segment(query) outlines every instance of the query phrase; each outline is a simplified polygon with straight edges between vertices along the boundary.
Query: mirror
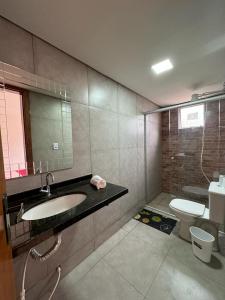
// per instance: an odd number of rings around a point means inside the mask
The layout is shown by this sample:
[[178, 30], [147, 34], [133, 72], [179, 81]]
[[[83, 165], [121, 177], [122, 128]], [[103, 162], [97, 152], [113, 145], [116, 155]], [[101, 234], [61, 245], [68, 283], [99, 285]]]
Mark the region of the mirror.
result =
[[71, 110], [71, 102], [69, 89], [63, 85], [30, 73], [4, 63], [0, 63], [0, 119], [5, 175], [6, 179], [21, 177], [45, 172], [72, 168], [73, 164], [73, 154]]

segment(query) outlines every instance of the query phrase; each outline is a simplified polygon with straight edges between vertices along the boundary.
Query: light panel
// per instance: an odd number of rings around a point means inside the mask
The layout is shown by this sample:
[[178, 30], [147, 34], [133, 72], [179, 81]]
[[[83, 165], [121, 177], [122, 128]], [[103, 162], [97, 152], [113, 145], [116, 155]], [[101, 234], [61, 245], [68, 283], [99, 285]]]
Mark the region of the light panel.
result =
[[173, 65], [169, 59], [165, 59], [167, 60], [164, 60], [158, 63], [151, 66], [151, 68], [157, 75], [169, 70], [173, 69]]

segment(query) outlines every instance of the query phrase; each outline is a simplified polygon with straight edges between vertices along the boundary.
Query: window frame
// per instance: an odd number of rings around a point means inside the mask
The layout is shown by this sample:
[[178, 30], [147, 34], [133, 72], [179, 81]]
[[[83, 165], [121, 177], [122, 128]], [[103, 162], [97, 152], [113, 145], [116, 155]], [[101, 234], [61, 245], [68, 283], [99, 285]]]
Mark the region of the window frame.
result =
[[33, 168], [32, 170], [31, 165], [33, 161], [32, 145], [31, 130], [30, 112], [30, 108], [29, 91], [19, 87], [13, 86], [9, 84], [5, 84], [5, 89], [18, 92], [21, 96], [22, 100], [22, 117], [24, 129], [25, 150], [26, 159], [27, 163], [27, 174], [30, 175], [34, 175]]
[[[178, 110], [178, 128], [179, 130], [192, 129], [197, 128], [201, 128], [205, 126], [205, 107], [204, 103], [200, 104], [194, 104], [187, 107], [180, 107]], [[182, 109], [193, 107], [197, 107], [195, 106], [201, 106], [203, 109], [203, 124], [201, 125], [194, 125], [192, 126], [182, 127], [182, 123], [181, 114]]]

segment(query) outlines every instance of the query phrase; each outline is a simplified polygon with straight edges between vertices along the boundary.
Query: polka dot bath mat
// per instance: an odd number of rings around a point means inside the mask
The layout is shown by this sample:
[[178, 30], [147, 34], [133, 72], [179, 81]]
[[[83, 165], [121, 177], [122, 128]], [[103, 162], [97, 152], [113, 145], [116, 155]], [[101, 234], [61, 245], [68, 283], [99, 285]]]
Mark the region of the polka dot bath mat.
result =
[[145, 209], [143, 209], [133, 218], [145, 224], [163, 232], [169, 235], [171, 233], [175, 226], [177, 221], [173, 219], [169, 218]]

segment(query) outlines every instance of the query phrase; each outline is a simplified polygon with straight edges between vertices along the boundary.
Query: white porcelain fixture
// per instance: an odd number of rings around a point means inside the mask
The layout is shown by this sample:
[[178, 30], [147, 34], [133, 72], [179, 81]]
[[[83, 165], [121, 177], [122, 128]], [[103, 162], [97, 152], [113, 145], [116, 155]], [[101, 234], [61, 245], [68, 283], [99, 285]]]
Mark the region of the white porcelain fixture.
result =
[[217, 223], [221, 224], [225, 224], [225, 190], [224, 186], [220, 186], [218, 182], [211, 182], [209, 188], [209, 219]]
[[190, 229], [191, 236], [192, 238], [192, 247], [194, 255], [204, 262], [208, 263], [211, 261], [211, 257], [213, 248], [213, 243], [215, 242], [215, 238], [212, 235], [205, 231], [200, 228], [193, 226], [191, 226]]
[[218, 231], [218, 224], [225, 224], [225, 188], [218, 185], [218, 182], [211, 182], [208, 190], [209, 196], [209, 209], [205, 207], [205, 205], [201, 204], [191, 201], [177, 198], [172, 200], [169, 205], [170, 208], [178, 219], [180, 220], [179, 236], [184, 239], [190, 241], [191, 239], [189, 230], [190, 226], [198, 224], [197, 226], [207, 228], [217, 239]]
[[22, 217], [23, 220], [34, 220], [46, 218], [55, 215], [59, 214], [77, 206], [85, 200], [87, 196], [84, 194], [78, 193], [80, 194], [72, 194], [56, 198], [53, 199], [40, 204], [30, 209], [23, 214]]

